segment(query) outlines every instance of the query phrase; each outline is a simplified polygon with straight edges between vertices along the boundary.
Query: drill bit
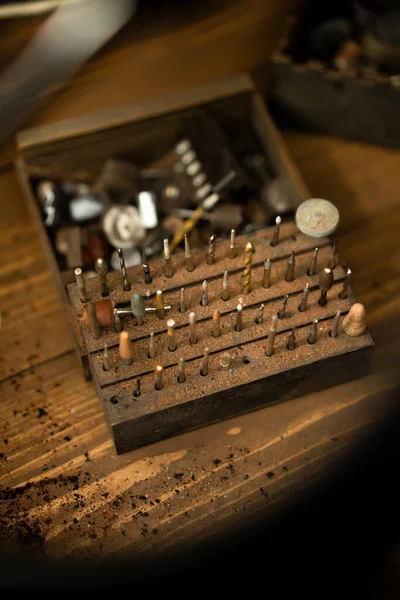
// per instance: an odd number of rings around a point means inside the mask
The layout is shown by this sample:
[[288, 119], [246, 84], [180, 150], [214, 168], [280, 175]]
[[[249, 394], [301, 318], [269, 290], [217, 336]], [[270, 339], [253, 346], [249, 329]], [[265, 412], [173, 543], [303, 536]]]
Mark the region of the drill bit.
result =
[[105, 371], [109, 371], [111, 368], [111, 363], [107, 345], [105, 342], [104, 346], [103, 359], [103, 370]]
[[87, 308], [90, 322], [91, 330], [93, 339], [98, 339], [101, 337], [101, 333], [99, 324], [95, 307], [93, 303], [89, 301], [87, 304]]
[[186, 233], [184, 237], [185, 249], [185, 254], [186, 268], [188, 272], [192, 272], [194, 269], [194, 265], [193, 258], [191, 252], [191, 250], [188, 238]]
[[154, 332], [151, 332], [149, 338], [149, 346], [148, 357], [150, 358], [154, 358], [155, 356], [155, 341]]
[[122, 326], [120, 317], [119, 313], [117, 309], [114, 309], [113, 312], [114, 328], [115, 332], [120, 333], [122, 330]]
[[229, 370], [231, 367], [232, 363], [232, 359], [231, 355], [227, 352], [224, 352], [220, 358], [220, 365], [223, 370]]
[[82, 269], [79, 267], [74, 270], [78, 290], [81, 302], [86, 303], [87, 303], [89, 299], [86, 286], [85, 280], [84, 278]]
[[122, 248], [118, 248], [117, 251], [119, 257], [121, 273], [122, 274], [123, 286], [124, 291], [129, 291], [131, 288], [130, 284], [128, 280], [126, 268], [123, 251]]
[[314, 319], [309, 333], [307, 339], [308, 344], [310, 344], [311, 345], [316, 343], [317, 339], [317, 332], [318, 320], [316, 319]]
[[144, 299], [142, 295], [138, 293], [134, 293], [131, 297], [131, 306], [133, 315], [136, 317], [137, 325], [142, 326], [144, 322], [145, 307], [144, 303]]
[[269, 331], [267, 341], [265, 352], [266, 356], [272, 356], [274, 352], [274, 348], [276, 333], [276, 327], [278, 316], [277, 314], [273, 314], [271, 320], [270, 330]]
[[200, 371], [200, 375], [205, 376], [207, 376], [209, 371], [209, 349], [205, 347], [203, 357], [201, 370]]
[[101, 286], [101, 292], [102, 296], [109, 296], [109, 289], [107, 283], [108, 264], [105, 262], [103, 258], [97, 258], [95, 264], [95, 270], [99, 278]]
[[314, 253], [307, 271], [307, 275], [312, 276], [316, 274], [317, 266], [317, 260], [318, 256], [319, 248], [315, 248]]
[[220, 311], [216, 309], [213, 314], [213, 323], [212, 334], [215, 339], [221, 335], [221, 331], [220, 318], [221, 318]]
[[348, 267], [346, 270], [346, 276], [344, 281], [343, 282], [343, 286], [341, 291], [339, 294], [339, 298], [342, 299], [346, 299], [348, 296], [349, 285], [351, 277], [352, 272]]
[[241, 332], [243, 328], [243, 314], [242, 316], [243, 310], [243, 306], [240, 302], [237, 306], [236, 321], [234, 328], [236, 332]]
[[307, 310], [307, 303], [310, 290], [309, 287], [309, 283], [307, 283], [304, 288], [302, 298], [299, 306], [298, 309], [301, 312], [303, 312]]
[[155, 371], [156, 375], [156, 379], [154, 387], [157, 391], [162, 390], [163, 386], [163, 368], [161, 365], [157, 365]]
[[223, 277], [222, 292], [221, 297], [224, 301], [228, 301], [230, 298], [229, 277], [228, 271], [226, 270], [225, 269]]
[[190, 344], [193, 345], [197, 343], [196, 322], [196, 317], [194, 312], [190, 312], [189, 315], [189, 332]]
[[271, 273], [271, 261], [269, 258], [265, 260], [264, 265], [264, 269], [262, 287], [264, 288], [268, 288], [270, 287]]
[[333, 242], [331, 253], [331, 255], [328, 262], [328, 267], [333, 270], [336, 268], [337, 264], [337, 250], [336, 252], [337, 244], [337, 238], [335, 238]]
[[170, 252], [169, 241], [166, 237], [163, 241], [163, 248], [165, 263], [165, 275], [167, 278], [171, 278], [173, 276], [172, 263]]
[[331, 288], [333, 284], [334, 279], [332, 270], [329, 268], [325, 268], [321, 273], [319, 277], [319, 286], [321, 291], [321, 295], [319, 301], [320, 306], [325, 306], [327, 303], [327, 293]]
[[135, 382], [135, 387], [132, 394], [135, 398], [140, 397], [141, 393], [141, 379], [139, 378], [137, 378]]
[[230, 241], [229, 252], [228, 256], [232, 259], [236, 257], [237, 253], [235, 243], [235, 231], [236, 230], [232, 229], [230, 235]]
[[159, 319], [163, 319], [165, 317], [165, 313], [164, 298], [163, 293], [161, 290], [157, 290], [155, 299], [156, 301], [157, 315]]
[[176, 336], [175, 331], [175, 322], [173, 319], [169, 319], [167, 322], [168, 347], [169, 351], [174, 352], [177, 348]]
[[244, 282], [243, 293], [246, 294], [250, 293], [251, 284], [252, 266], [252, 261], [253, 247], [251, 243], [252, 242], [248, 242], [245, 247], [245, 266], [243, 274], [244, 278]]
[[279, 242], [280, 227], [282, 220], [280, 216], [277, 216], [275, 220], [275, 226], [273, 234], [273, 237], [270, 243], [271, 246], [276, 246]]
[[287, 304], [288, 302], [289, 296], [288, 294], [284, 296], [281, 307], [277, 314], [278, 314], [278, 318], [281, 319], [285, 317]]
[[295, 252], [293, 249], [292, 252], [289, 258], [287, 265], [287, 269], [285, 277], [286, 282], [291, 282], [294, 280], [295, 276]]
[[180, 291], [180, 295], [179, 310], [180, 313], [184, 313], [186, 311], [186, 307], [184, 295], [184, 288], [182, 287]]
[[201, 305], [203, 306], [207, 306], [208, 304], [208, 287], [207, 280], [204, 280], [202, 284], [202, 292]]
[[215, 263], [215, 258], [216, 240], [216, 236], [212, 235], [209, 240], [209, 243], [207, 255], [207, 259], [206, 261], [208, 265], [214, 265]]
[[150, 268], [148, 263], [147, 258], [144, 252], [142, 252], [142, 265], [145, 279], [145, 283], [148, 284], [152, 283], [152, 278]]
[[119, 355], [122, 360], [123, 364], [127, 365], [131, 365], [133, 361], [133, 347], [129, 335], [128, 331], [121, 331], [120, 335], [119, 350]]
[[181, 383], [185, 382], [186, 381], [185, 366], [185, 359], [181, 357], [178, 362], [178, 382]]
[[255, 319], [255, 323], [258, 324], [262, 324], [264, 320], [264, 304], [261, 304], [259, 310], [258, 314]]
[[337, 311], [334, 318], [332, 322], [331, 329], [329, 333], [330, 337], [335, 338], [338, 336], [341, 315], [340, 311]]
[[185, 222], [181, 230], [176, 233], [170, 245], [170, 251], [174, 252], [177, 247], [181, 242], [184, 238], [184, 234], [192, 231], [197, 224], [200, 219], [204, 216], [205, 212], [211, 211], [214, 206], [218, 203], [220, 197], [217, 193], [213, 193], [205, 199], [201, 205], [197, 207], [193, 214], [193, 216]]
[[294, 326], [293, 325], [292, 330], [288, 337], [287, 345], [287, 349], [290, 350], [294, 350], [296, 347], [296, 330]]

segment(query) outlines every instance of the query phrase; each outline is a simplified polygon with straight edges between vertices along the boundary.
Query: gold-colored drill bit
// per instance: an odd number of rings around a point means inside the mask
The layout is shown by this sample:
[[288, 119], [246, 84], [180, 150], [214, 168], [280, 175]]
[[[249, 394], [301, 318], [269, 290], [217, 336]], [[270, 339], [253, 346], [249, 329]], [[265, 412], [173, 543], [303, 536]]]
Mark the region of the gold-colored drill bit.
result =
[[194, 269], [194, 264], [190, 246], [187, 235], [186, 233], [184, 237], [185, 249], [185, 256], [186, 268], [188, 272], [192, 272]]
[[251, 242], [248, 242], [245, 247], [245, 266], [243, 274], [244, 278], [243, 293], [246, 294], [250, 293], [251, 285], [252, 266], [252, 262], [253, 246]]

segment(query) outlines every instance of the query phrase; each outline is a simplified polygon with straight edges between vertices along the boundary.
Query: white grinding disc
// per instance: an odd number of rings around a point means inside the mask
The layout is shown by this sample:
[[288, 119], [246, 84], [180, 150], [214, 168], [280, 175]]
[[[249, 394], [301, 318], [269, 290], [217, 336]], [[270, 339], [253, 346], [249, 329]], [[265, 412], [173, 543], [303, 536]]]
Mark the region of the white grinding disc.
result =
[[339, 212], [335, 205], [328, 200], [320, 199], [310, 199], [302, 203], [298, 208], [295, 216], [296, 224], [299, 230], [305, 234], [312, 237], [323, 237], [331, 234], [336, 230], [339, 223]]

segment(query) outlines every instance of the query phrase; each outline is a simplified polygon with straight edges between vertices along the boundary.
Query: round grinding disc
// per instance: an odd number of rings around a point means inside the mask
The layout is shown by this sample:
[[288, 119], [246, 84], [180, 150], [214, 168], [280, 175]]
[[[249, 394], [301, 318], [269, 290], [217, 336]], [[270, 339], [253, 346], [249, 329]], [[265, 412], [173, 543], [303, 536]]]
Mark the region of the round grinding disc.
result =
[[310, 199], [302, 203], [297, 209], [295, 218], [296, 224], [300, 231], [309, 236], [314, 237], [323, 237], [332, 234], [336, 229], [339, 223], [339, 212], [335, 205], [329, 201], [322, 199]]

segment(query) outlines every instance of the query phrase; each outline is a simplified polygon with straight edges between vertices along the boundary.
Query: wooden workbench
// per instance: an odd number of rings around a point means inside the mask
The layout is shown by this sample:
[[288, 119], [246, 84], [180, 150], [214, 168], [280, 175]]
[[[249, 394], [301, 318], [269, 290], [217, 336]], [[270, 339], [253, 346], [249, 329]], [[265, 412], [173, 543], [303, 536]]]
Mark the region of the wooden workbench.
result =
[[[227, 531], [233, 533], [267, 518], [339, 468], [393, 416], [400, 390], [398, 329], [400, 298], [400, 204], [398, 194], [399, 152], [303, 133], [283, 133], [298, 166], [315, 197], [325, 197], [337, 204], [341, 214], [339, 247], [353, 271], [353, 290], [367, 309], [369, 326], [376, 345], [370, 374], [360, 380], [215, 424], [117, 457], [94, 386], [84, 381], [55, 287], [11, 166], [12, 146], [3, 150], [0, 180], [1, 213], [0, 230], [1, 249], [0, 280], [1, 316], [0, 491], [1, 544], [16, 551], [30, 547], [52, 557], [159, 556], [215, 538]], [[282, 3], [251, 1], [222, 2], [217, 14], [198, 17], [184, 29], [167, 23], [152, 42], [143, 33], [112, 43], [110, 49], [88, 64], [65, 91], [28, 124], [33, 125], [88, 112], [94, 102], [97, 108], [130, 102], [171, 89], [244, 70], [253, 70], [266, 61], [272, 42], [264, 33], [269, 27], [273, 32], [282, 15]], [[140, 73], [145, 63], [147, 76], [143, 87]], [[171, 65], [167, 78], [165, 65]]]

